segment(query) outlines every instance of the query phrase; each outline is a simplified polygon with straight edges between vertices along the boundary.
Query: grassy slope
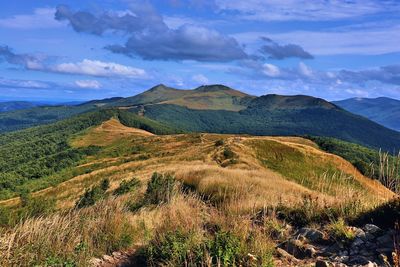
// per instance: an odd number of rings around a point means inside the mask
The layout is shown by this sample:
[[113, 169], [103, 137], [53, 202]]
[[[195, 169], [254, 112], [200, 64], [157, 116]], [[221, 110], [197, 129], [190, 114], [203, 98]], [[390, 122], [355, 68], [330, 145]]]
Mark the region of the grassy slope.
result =
[[309, 106], [306, 108], [269, 109], [267, 104], [264, 105], [260, 103], [239, 112], [227, 111], [220, 110], [216, 111], [210, 110], [195, 110], [173, 105], [156, 105], [146, 106], [144, 114], [148, 117], [189, 131], [200, 132], [229, 133], [243, 133], [255, 135], [311, 135], [333, 137], [371, 147], [391, 151], [400, 149], [400, 133], [394, 131], [383, 127], [364, 118], [350, 113], [335, 107], [327, 107], [319, 105]]
[[[88, 158], [86, 163], [74, 168], [78, 175], [62, 184], [38, 193], [48, 196], [57, 196], [63, 200], [62, 205], [73, 203], [77, 195], [89, 185], [105, 177], [111, 178], [113, 184], [132, 175], [147, 179], [153, 171], [164, 172], [176, 172], [179, 177], [185, 177], [189, 174], [191, 180], [200, 174], [199, 178], [222, 183], [232, 175], [249, 182], [261, 185], [258, 192], [252, 201], [265, 201], [264, 196], [257, 200], [260, 196], [264, 195], [263, 190], [269, 191], [268, 198], [273, 198], [276, 202], [278, 198], [291, 199], [298, 199], [302, 193], [314, 191], [324, 198], [329, 199], [344, 190], [348, 192], [363, 192], [367, 200], [371, 197], [376, 200], [391, 194], [380, 185], [366, 178], [359, 173], [348, 163], [340, 158], [316, 149], [314, 144], [302, 138], [280, 137], [238, 137], [229, 135], [204, 134], [153, 136], [143, 131], [131, 130], [117, 123], [114, 119], [74, 137], [70, 143], [80, 147], [94, 144], [104, 146], [100, 152]], [[235, 159], [233, 163], [223, 155], [223, 147], [228, 147], [233, 150]], [[215, 140], [224, 139], [225, 145], [221, 147], [214, 147]], [[113, 128], [111, 132], [109, 126]]]
[[[63, 210], [71, 208], [86, 189], [106, 178], [110, 179], [110, 193], [117, 188], [122, 180], [137, 177], [144, 185], [154, 171], [162, 173], [173, 173], [191, 192], [175, 195], [171, 202], [130, 212], [125, 208], [139, 199], [146, 189], [143, 185], [135, 193], [115, 199], [111, 198], [92, 207], [83, 210], [57, 213], [46, 217], [30, 219], [9, 230], [0, 233], [0, 252], [6, 252], [8, 247], [2, 247], [1, 244], [11, 244], [11, 250], [0, 260], [0, 264], [18, 263], [23, 266], [73, 263], [79, 266], [87, 266], [89, 258], [122, 249], [134, 253], [137, 248], [145, 249], [150, 244], [154, 244], [156, 249], [160, 249], [165, 236], [182, 234], [189, 237], [192, 242], [197, 242], [225, 232], [242, 242], [240, 246], [245, 250], [238, 256], [243, 259], [250, 253], [264, 263], [271, 261], [271, 254], [275, 245], [270, 236], [284, 232], [285, 225], [273, 218], [260, 225], [254, 221], [265, 207], [287, 206], [301, 209], [310, 213], [318, 212], [313, 208], [342, 207], [346, 211], [349, 204], [359, 203], [364, 208], [370, 208], [394, 196], [385, 187], [363, 176], [348, 162], [337, 156], [320, 151], [310, 140], [296, 137], [259, 137], [213, 134], [154, 135], [130, 129], [112, 119], [96, 127], [83, 131], [69, 139], [72, 144], [81, 146], [95, 143], [104, 146], [100, 152], [88, 157], [86, 162], [73, 168], [80, 174], [65, 182], [33, 194], [33, 198], [56, 199], [58, 208]], [[172, 239], [174, 249], [182, 249], [186, 254], [185, 239]], [[7, 206], [18, 205], [19, 199], [15, 198], [0, 203]], [[310, 195], [312, 203], [304, 204], [304, 195]], [[99, 139], [95, 140], [90, 136], [94, 133]], [[221, 250], [229, 254], [229, 247]], [[350, 212], [357, 210], [353, 207]]]
[[[0, 198], [4, 199], [24, 191], [35, 191], [66, 180], [87, 170], [75, 170], [72, 167], [84, 160], [86, 156], [97, 152], [99, 149], [94, 141], [93, 146], [85, 148], [71, 147], [69, 140], [78, 133], [98, 125], [112, 117], [117, 118], [126, 125], [132, 126], [152, 132], [162, 134], [175, 132], [175, 130], [161, 124], [125, 111], [113, 110], [103, 110], [84, 114], [52, 124], [30, 128], [25, 130], [10, 133], [0, 136]], [[106, 138], [110, 133], [115, 133], [108, 127], [101, 130], [111, 130], [103, 134], [98, 134], [102, 131], [97, 131], [98, 135], [90, 137]]]

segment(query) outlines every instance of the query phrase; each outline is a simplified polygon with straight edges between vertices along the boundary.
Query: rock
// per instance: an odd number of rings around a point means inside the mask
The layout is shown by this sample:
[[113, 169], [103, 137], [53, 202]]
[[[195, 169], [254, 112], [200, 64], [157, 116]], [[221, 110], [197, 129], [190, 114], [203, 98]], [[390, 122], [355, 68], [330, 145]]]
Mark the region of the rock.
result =
[[354, 265], [365, 265], [369, 263], [370, 262], [366, 257], [358, 255], [355, 255], [350, 257], [348, 262], [346, 262], [347, 264]]
[[366, 224], [363, 228], [365, 232], [365, 233], [369, 233], [370, 234], [375, 235], [381, 232], [382, 230], [378, 226], [371, 224]]
[[289, 261], [296, 262], [300, 261], [292, 255], [288, 253], [288, 252], [283, 249], [278, 247], [276, 250], [277, 253], [279, 257], [280, 257]]
[[298, 232], [298, 235], [302, 236], [306, 238], [311, 242], [320, 242], [324, 240], [324, 233], [321, 231], [315, 229], [304, 227], [305, 228], [301, 228]]
[[379, 247], [387, 247], [385, 248], [392, 247], [392, 249], [394, 245], [393, 240], [391, 235], [387, 233], [387, 234], [384, 235], [377, 238], [376, 240]]
[[364, 244], [364, 242], [360, 237], [356, 237], [352, 243], [351, 245], [352, 249], [354, 247], [358, 247]]
[[111, 256], [107, 255], [103, 255], [102, 259], [107, 262], [112, 263], [114, 262], [114, 258]]
[[315, 267], [331, 267], [332, 265], [330, 262], [322, 260], [319, 260], [315, 263]]
[[339, 263], [343, 263], [348, 261], [349, 260], [349, 256], [337, 256], [330, 259], [333, 261]]
[[92, 258], [91, 260], [90, 258], [89, 264], [92, 266], [96, 267], [101, 265], [102, 264], [102, 260], [98, 258]]
[[377, 248], [376, 250], [378, 253], [386, 255], [390, 255], [394, 250], [394, 248], [387, 248], [381, 247], [383, 248]]
[[287, 251], [290, 254], [299, 259], [303, 259], [307, 257], [307, 254], [303, 242], [298, 239], [289, 239], [289, 240], [283, 243], [280, 247]]
[[348, 256], [349, 255], [348, 251], [344, 250], [342, 251], [341, 251], [337, 254], [340, 256]]
[[350, 228], [354, 233], [356, 238], [359, 238], [365, 241], [366, 239], [367, 241], [366, 236], [366, 235], [364, 231], [360, 228], [354, 227], [350, 227]]
[[306, 246], [305, 249], [305, 251], [306, 257], [310, 258], [314, 258], [315, 257], [317, 253], [316, 249], [312, 246], [308, 245], [310, 246]]
[[365, 267], [378, 267], [378, 265], [377, 264], [370, 261], [366, 264], [362, 266]]

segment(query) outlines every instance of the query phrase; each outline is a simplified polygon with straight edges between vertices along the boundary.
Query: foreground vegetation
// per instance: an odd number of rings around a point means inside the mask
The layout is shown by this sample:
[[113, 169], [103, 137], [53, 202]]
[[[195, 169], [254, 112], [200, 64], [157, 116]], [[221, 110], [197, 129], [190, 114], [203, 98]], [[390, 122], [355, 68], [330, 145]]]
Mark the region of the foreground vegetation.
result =
[[[129, 253], [132, 263], [151, 266], [274, 266], [277, 255], [276, 245], [285, 241], [300, 227], [306, 226], [322, 229], [339, 239], [350, 239], [354, 237], [347, 224], [359, 225], [383, 216], [393, 223], [398, 217], [398, 201], [387, 202], [395, 195], [379, 183], [362, 175], [347, 161], [318, 149], [317, 145], [309, 140], [295, 137], [258, 137], [212, 134], [155, 135], [150, 133], [169, 133], [172, 129], [142, 117], [131, 117], [131, 113], [110, 110], [108, 119], [92, 125], [89, 113], [88, 122], [91, 126], [63, 137], [70, 149], [80, 151], [95, 146], [98, 152], [86, 156], [69, 167], [72, 175], [69, 180], [33, 193], [21, 192], [21, 197], [0, 202], [0, 252], [3, 256], [0, 260], [0, 266], [88, 266], [92, 260], [117, 251]], [[127, 129], [129, 124], [148, 131]], [[392, 227], [381, 223], [381, 227]], [[28, 130], [14, 134], [28, 133]], [[39, 126], [38, 131], [46, 129]]]

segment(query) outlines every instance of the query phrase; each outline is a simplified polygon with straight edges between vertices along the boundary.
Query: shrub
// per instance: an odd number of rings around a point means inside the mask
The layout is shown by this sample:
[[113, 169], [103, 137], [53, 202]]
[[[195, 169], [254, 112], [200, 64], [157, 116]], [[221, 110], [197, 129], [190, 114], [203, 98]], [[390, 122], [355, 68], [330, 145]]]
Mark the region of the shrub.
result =
[[95, 204], [98, 201], [105, 198], [106, 194], [106, 191], [109, 187], [109, 181], [108, 179], [104, 179], [100, 184], [101, 185], [94, 186], [90, 189], [87, 189], [85, 192], [76, 203], [75, 207], [77, 208], [81, 208], [91, 206]]
[[140, 181], [136, 178], [135, 177], [128, 181], [124, 180], [121, 182], [119, 187], [114, 191], [114, 195], [120, 195], [125, 194], [132, 191], [132, 190], [136, 188], [140, 185]]
[[218, 147], [224, 145], [224, 141], [221, 139], [220, 139], [215, 142], [215, 146]]
[[154, 266], [162, 265], [179, 266], [186, 266], [191, 263], [195, 265], [201, 261], [202, 249], [200, 243], [195, 242], [194, 237], [192, 233], [187, 233], [181, 230], [177, 230], [175, 231], [170, 231], [158, 234], [150, 243], [146, 250], [146, 257], [149, 265]]
[[207, 247], [211, 257], [212, 257], [214, 263], [218, 265], [227, 266], [235, 266], [240, 258], [241, 250], [241, 244], [239, 238], [238, 238], [229, 232], [220, 231], [215, 234], [214, 238], [209, 243]]
[[223, 153], [223, 157], [224, 155], [225, 159], [231, 159], [235, 157], [235, 153], [228, 147], [225, 147]]
[[170, 202], [173, 196], [177, 193], [178, 189], [178, 185], [175, 177], [170, 174], [164, 174], [154, 173], [148, 183], [147, 188], [144, 198], [145, 204], [152, 204], [156, 205]]

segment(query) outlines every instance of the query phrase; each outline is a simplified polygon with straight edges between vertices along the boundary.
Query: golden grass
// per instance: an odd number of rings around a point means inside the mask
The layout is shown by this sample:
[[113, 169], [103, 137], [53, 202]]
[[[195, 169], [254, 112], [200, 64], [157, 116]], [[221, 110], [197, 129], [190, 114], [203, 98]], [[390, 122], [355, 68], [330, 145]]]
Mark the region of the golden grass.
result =
[[99, 126], [94, 128], [89, 129], [84, 135], [77, 136], [74, 140], [70, 141], [72, 145], [76, 147], [81, 147], [93, 145], [101, 146], [105, 146], [109, 145], [118, 140], [131, 136], [152, 136], [153, 134], [147, 131], [139, 129], [128, 127], [121, 124], [115, 117], [109, 120], [104, 122]]
[[[361, 202], [367, 207], [372, 207], [393, 197], [392, 193], [380, 184], [360, 174], [350, 163], [339, 157], [319, 150], [313, 142], [299, 137], [258, 137], [212, 134], [188, 134], [161, 136], [155, 136], [143, 131], [122, 126], [117, 120], [113, 119], [73, 139], [72, 143], [77, 146], [100, 145], [106, 150], [119, 150], [141, 146], [146, 148], [134, 155], [124, 154], [127, 162], [119, 162], [120, 157], [111, 156], [106, 154], [88, 158], [86, 163], [76, 168], [99, 165], [100, 167], [86, 174], [79, 175], [58, 185], [34, 193], [32, 197], [41, 196], [55, 197], [60, 211], [45, 218], [29, 219], [12, 228], [0, 230], [0, 266], [31, 266], [44, 263], [53, 257], [65, 261], [72, 258], [78, 266], [87, 266], [90, 257], [97, 256], [120, 249], [120, 240], [124, 233], [128, 233], [132, 239], [132, 246], [146, 246], [156, 235], [161, 236], [169, 230], [184, 229], [194, 231], [201, 239], [209, 235], [207, 227], [214, 225], [224, 230], [234, 233], [256, 255], [267, 255], [273, 247], [269, 228], [280, 228], [279, 223], [271, 218], [270, 225], [256, 226], [252, 216], [265, 207], [274, 207], [281, 205], [296, 207], [302, 202], [303, 195], [308, 195], [319, 201], [320, 205], [339, 205], [352, 200]], [[175, 196], [170, 203], [156, 207], [145, 207], [134, 213], [127, 212], [123, 207], [129, 196], [106, 200], [86, 209], [68, 211], [85, 190], [106, 177], [111, 181], [109, 193], [116, 188], [122, 180], [137, 177], [144, 185], [155, 171], [161, 173], [173, 173], [191, 192]], [[266, 167], [257, 156], [257, 151], [248, 143], [261, 140], [277, 142], [313, 160], [313, 163], [323, 165], [329, 163], [338, 169], [338, 180], [343, 181], [332, 190], [331, 178], [327, 172], [315, 178], [317, 186], [312, 190]], [[230, 163], [223, 155], [224, 148], [229, 148], [235, 155], [235, 161]], [[350, 176], [358, 181], [362, 188], [360, 192], [345, 181]], [[11, 206], [19, 204], [19, 197], [0, 202], [0, 204]], [[144, 193], [145, 187], [143, 186], [136, 192], [139, 196]], [[220, 147], [215, 145], [216, 140], [223, 140], [224, 144]], [[140, 160], [136, 159], [144, 153], [150, 157]], [[80, 245], [86, 248], [81, 250]]]
[[121, 237], [126, 234], [134, 234], [133, 228], [130, 227], [129, 220], [130, 214], [123, 210], [123, 204], [122, 200], [111, 199], [102, 202], [91, 208], [79, 210], [73, 210], [66, 213], [58, 213], [47, 217], [30, 219], [22, 222], [13, 228], [0, 233], [0, 266], [35, 266], [39, 263], [41, 267], [46, 261], [49, 265], [55, 264], [60, 267], [67, 262], [73, 262], [80, 266], [87, 266], [90, 258], [94, 255], [100, 256], [106, 253], [110, 253], [115, 250], [121, 249]]

